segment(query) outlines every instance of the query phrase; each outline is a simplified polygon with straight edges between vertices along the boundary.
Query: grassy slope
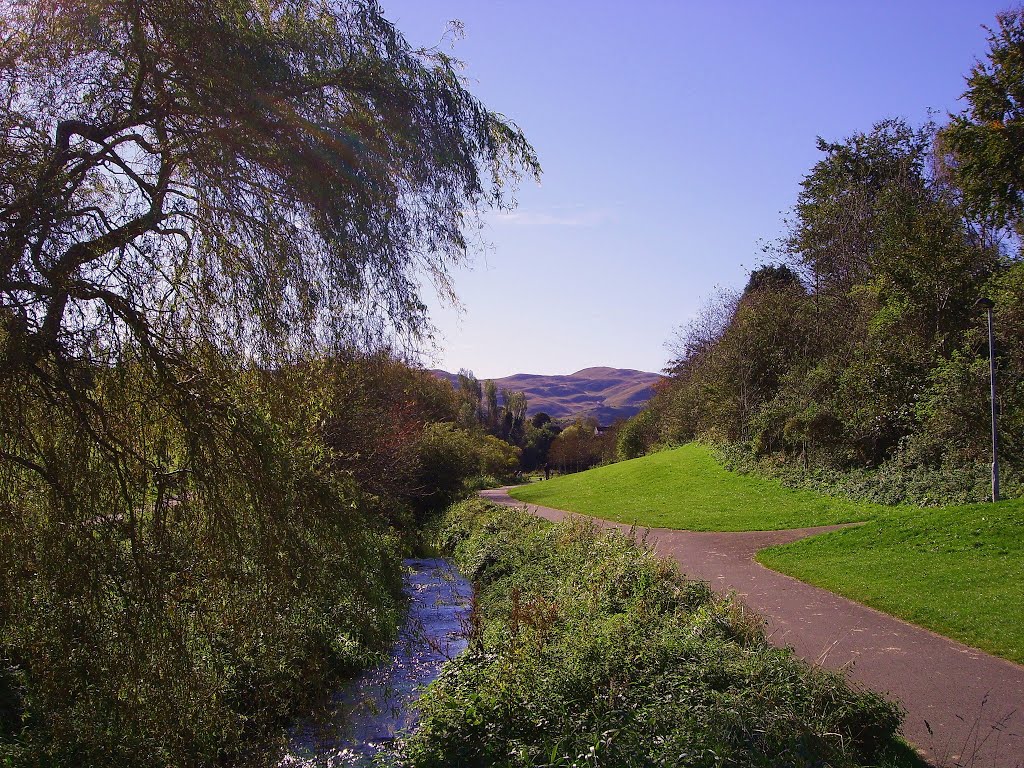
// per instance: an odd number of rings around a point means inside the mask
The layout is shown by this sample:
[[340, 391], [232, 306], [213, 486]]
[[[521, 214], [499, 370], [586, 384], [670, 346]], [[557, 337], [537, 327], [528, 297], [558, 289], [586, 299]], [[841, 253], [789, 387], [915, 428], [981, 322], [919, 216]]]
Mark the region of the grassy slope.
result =
[[787, 490], [776, 481], [732, 473], [721, 467], [706, 447], [695, 443], [683, 447], [515, 489], [510, 494], [520, 500], [611, 520], [648, 526], [705, 531], [773, 530], [866, 520], [886, 509], [877, 505], [833, 498], [812, 492]]
[[997, 504], [926, 509], [872, 505], [785, 488], [775, 482], [724, 471], [705, 447], [690, 446], [512, 491], [521, 500], [640, 525], [698, 530], [748, 530], [799, 527], [855, 520], [871, 520], [867, 525], [767, 550], [757, 557], [765, 565], [1008, 659], [1024, 664], [1024, 499]]

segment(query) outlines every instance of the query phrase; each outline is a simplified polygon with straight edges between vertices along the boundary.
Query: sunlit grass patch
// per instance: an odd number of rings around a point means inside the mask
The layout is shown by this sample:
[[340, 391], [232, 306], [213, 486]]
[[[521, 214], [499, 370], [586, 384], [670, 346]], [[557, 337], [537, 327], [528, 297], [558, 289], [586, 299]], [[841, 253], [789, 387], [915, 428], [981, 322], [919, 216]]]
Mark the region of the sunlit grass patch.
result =
[[998, 503], [916, 510], [881, 517], [862, 526], [762, 551], [757, 559], [767, 566], [1018, 663], [1024, 663], [1024, 499]]
[[889, 510], [883, 506], [823, 495], [812, 491], [787, 489], [776, 481], [728, 471], [717, 461], [708, 447], [694, 443], [682, 447], [511, 490], [512, 497], [523, 501], [631, 524], [654, 527], [708, 531], [776, 530], [865, 520]]

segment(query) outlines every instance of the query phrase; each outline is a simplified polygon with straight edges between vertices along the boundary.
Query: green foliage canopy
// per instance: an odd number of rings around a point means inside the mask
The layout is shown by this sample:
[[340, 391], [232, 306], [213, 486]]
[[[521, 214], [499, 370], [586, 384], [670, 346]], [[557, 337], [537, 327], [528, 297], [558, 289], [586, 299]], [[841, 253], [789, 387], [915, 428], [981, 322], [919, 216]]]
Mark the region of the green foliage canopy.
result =
[[503, 204], [506, 181], [539, 168], [518, 128], [485, 107], [464, 88], [455, 62], [437, 51], [414, 51], [372, 0], [185, 0], [13, 0], [0, 17], [0, 338], [0, 764], [212, 765], [258, 749], [293, 710], [310, 682], [356, 668], [388, 640], [399, 610], [398, 545], [388, 526], [416, 477], [374, 483], [374, 470], [401, 467], [418, 453], [428, 414], [451, 407], [414, 376], [386, 397], [367, 391], [377, 382], [400, 384], [404, 376], [386, 364], [347, 369], [291, 364], [296, 356], [416, 338], [427, 326], [417, 287], [425, 272], [447, 291], [447, 267], [468, 253], [463, 223], [487, 206]]
[[[782, 262], [756, 269], [742, 293], [722, 294], [682, 333], [670, 369], [672, 380], [653, 401], [658, 433], [626, 448], [628, 456], [651, 444], [690, 440], [696, 436], [745, 444], [759, 454], [777, 454], [834, 467], [876, 466], [899, 453], [904, 461], [932, 466], [981, 462], [985, 446], [984, 398], [987, 394], [971, 363], [982, 349], [974, 303], [978, 296], [1014, 282], [1015, 270], [988, 228], [981, 226], [947, 176], [934, 171], [942, 144], [936, 144], [934, 125], [914, 129], [901, 120], [886, 120], [839, 143], [818, 142], [823, 155], [804, 178], [789, 233], [778, 251]], [[1006, 403], [1017, 402], [1020, 359], [1005, 355], [1000, 364]], [[998, 323], [1000, 337], [1013, 336], [1014, 292], [1002, 290], [1006, 323]], [[1008, 435], [1007, 447], [1020, 443], [1017, 435]]]
[[968, 89], [964, 95], [969, 105], [966, 111], [953, 117], [944, 134], [945, 141], [954, 154], [955, 174], [969, 205], [975, 212], [998, 225], [1010, 224], [1019, 227], [1024, 209], [1024, 10], [1017, 9], [998, 14], [996, 29], [989, 29], [989, 49], [987, 61], [978, 61], [967, 80]]

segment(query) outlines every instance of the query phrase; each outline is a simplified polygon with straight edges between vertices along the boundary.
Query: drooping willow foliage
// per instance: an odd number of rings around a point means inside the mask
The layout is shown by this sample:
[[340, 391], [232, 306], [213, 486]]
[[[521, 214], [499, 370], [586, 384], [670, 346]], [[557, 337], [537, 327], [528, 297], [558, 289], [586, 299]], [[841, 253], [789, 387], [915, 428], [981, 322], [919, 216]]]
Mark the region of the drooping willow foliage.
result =
[[129, 338], [161, 355], [196, 337], [243, 342], [267, 354], [283, 342], [335, 341], [394, 329], [414, 334], [426, 319], [415, 289], [416, 270], [425, 270], [443, 282], [447, 265], [465, 254], [464, 219], [483, 206], [502, 203], [502, 182], [521, 168], [536, 172], [536, 159], [519, 130], [487, 109], [462, 87], [453, 62], [441, 53], [413, 51], [373, 2], [109, 2], [47, 0], [11, 4], [3, 18], [0, 94], [7, 108], [0, 117], [0, 222], [0, 294], [9, 331], [35, 350], [92, 358]]
[[328, 368], [291, 363], [323, 353], [418, 337], [428, 325], [417, 285], [425, 275], [447, 291], [447, 268], [467, 254], [466, 219], [503, 202], [506, 182], [540, 169], [519, 128], [480, 104], [461, 84], [456, 63], [437, 51], [414, 51], [372, 1], [33, 0], [4, 3], [0, 15], [0, 381], [0, 761], [82, 764], [205, 764], [241, 755], [249, 738], [266, 732], [291, 709], [300, 680], [358, 664], [388, 635], [397, 610], [396, 545], [355, 473], [345, 473], [322, 432], [334, 406], [321, 387]]

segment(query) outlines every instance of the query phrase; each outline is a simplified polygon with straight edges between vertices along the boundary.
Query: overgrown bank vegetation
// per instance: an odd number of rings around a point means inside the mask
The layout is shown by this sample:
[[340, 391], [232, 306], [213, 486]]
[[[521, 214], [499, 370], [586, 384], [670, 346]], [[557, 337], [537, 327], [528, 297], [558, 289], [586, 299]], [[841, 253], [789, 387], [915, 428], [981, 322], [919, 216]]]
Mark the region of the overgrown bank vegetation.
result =
[[428, 329], [418, 286], [425, 273], [447, 292], [447, 268], [467, 255], [463, 222], [502, 202], [508, 181], [540, 169], [521, 131], [472, 97], [443, 53], [413, 50], [372, 0], [146, 2], [103, 0], [14, 0], [0, 14], [0, 396], [0, 766], [194, 766], [236, 764], [261, 753], [304, 699], [375, 657], [400, 618], [400, 539], [426, 510], [460, 496], [471, 474], [501, 474], [516, 452], [458, 427], [454, 393], [384, 350], [410, 348]]
[[[98, 414], [83, 423], [69, 401], [44, 399], [47, 391], [30, 380], [6, 387], [5, 400], [18, 408], [4, 411], [3, 433], [31, 436], [38, 448], [34, 456], [19, 445], [19, 458], [33, 467], [6, 464], [0, 479], [4, 493], [0, 531], [0, 649], [4, 663], [0, 686], [0, 757], [12, 764], [202, 764], [219, 755], [236, 758], [259, 746], [313, 690], [308, 683], [359, 668], [390, 636], [400, 613], [399, 542], [372, 500], [354, 481], [327, 472], [315, 436], [307, 432], [311, 405], [279, 382], [272, 387], [250, 375], [221, 379], [215, 392], [207, 378], [163, 401], [134, 365], [92, 372], [93, 387], [74, 393], [111, 422], [105, 430]], [[230, 416], [199, 432], [186, 421], [198, 396]]]
[[647, 410], [620, 431], [620, 456], [638, 456], [657, 445], [685, 443], [696, 437], [740, 447], [766, 468], [780, 464], [801, 469], [780, 473], [801, 483], [813, 483], [824, 469], [827, 486], [838, 471], [852, 473], [839, 484], [861, 496], [888, 502], [960, 503], [985, 499], [989, 466], [988, 350], [983, 311], [974, 305], [981, 296], [995, 301], [995, 347], [1005, 492], [1019, 496], [1024, 458], [1024, 270], [1019, 251], [1024, 215], [1024, 157], [1014, 137], [1021, 121], [1020, 87], [1024, 79], [1023, 15], [1018, 11], [1002, 14], [991, 34], [989, 56], [968, 78], [968, 109], [943, 126], [912, 127], [902, 120], [887, 120], [839, 142], [818, 141], [823, 158], [805, 175], [786, 235], [774, 245], [770, 264], [754, 271], [743, 290], [716, 295], [676, 341], [669, 380]]
[[916, 765], [911, 753], [897, 741], [900, 712], [877, 695], [852, 689], [842, 676], [807, 666], [790, 652], [769, 646], [758, 620], [735, 601], [716, 597], [705, 583], [685, 581], [674, 567], [622, 535], [601, 533], [580, 521], [551, 525], [525, 513], [472, 500], [451, 508], [441, 523], [437, 536], [478, 588], [470, 650], [451, 662], [421, 701], [421, 725], [406, 747], [406, 763], [418, 766], [585, 766], [691, 765], [798, 766]]
[[[269, 748], [290, 716], [334, 681], [372, 662], [386, 648], [402, 616], [401, 556], [427, 513], [463, 496], [479, 474], [501, 477], [516, 457], [509, 446], [496, 447], [479, 434], [457, 427], [457, 400], [450, 386], [385, 355], [351, 355], [268, 371], [240, 371], [227, 364], [196, 369], [190, 382], [160, 392], [136, 362], [77, 371], [90, 382], [62, 400], [30, 379], [8, 384], [0, 425], [6, 434], [33, 440], [37, 454], [24, 449], [1, 470], [0, 486], [5, 492], [0, 530], [0, 763], [65, 765], [177, 765], [250, 760]], [[83, 397], [88, 420], [74, 408]]]

